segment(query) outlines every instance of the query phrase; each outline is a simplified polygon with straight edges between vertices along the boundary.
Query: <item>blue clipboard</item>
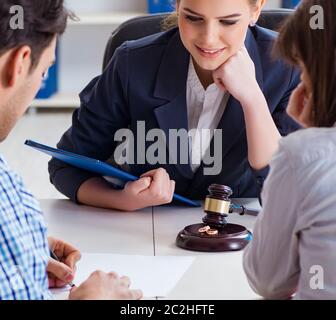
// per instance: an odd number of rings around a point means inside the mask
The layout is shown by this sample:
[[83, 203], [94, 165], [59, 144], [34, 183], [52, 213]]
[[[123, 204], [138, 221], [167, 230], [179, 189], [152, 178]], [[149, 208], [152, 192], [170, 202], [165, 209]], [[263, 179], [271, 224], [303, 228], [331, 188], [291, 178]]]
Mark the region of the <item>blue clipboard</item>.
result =
[[[67, 151], [50, 147], [30, 140], [26, 140], [25, 145], [29, 146], [37, 150], [45, 153], [66, 163], [71, 165], [82, 169], [100, 174], [103, 176], [111, 177], [122, 181], [125, 183], [129, 181], [134, 181], [139, 179], [139, 178], [99, 160], [94, 159]], [[173, 199], [193, 207], [200, 207], [201, 205], [199, 202], [191, 200], [177, 194], [174, 194]]]

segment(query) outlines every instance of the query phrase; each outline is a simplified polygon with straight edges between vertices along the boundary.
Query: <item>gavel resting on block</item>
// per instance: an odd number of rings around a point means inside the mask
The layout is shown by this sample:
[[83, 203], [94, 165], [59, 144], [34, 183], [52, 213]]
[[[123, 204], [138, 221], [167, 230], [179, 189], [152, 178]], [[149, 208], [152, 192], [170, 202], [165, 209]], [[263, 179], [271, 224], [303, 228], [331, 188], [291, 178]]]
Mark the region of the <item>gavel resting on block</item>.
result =
[[184, 228], [177, 236], [176, 243], [181, 248], [194, 251], [215, 252], [242, 250], [252, 238], [252, 234], [244, 227], [240, 225], [227, 223], [226, 219], [230, 213], [237, 213], [243, 216], [248, 210], [243, 206], [232, 205], [229, 198], [232, 194], [232, 191], [230, 187], [216, 184], [212, 184], [209, 188], [209, 194], [206, 198], [204, 209], [206, 216], [202, 219], [203, 223], [191, 225]]

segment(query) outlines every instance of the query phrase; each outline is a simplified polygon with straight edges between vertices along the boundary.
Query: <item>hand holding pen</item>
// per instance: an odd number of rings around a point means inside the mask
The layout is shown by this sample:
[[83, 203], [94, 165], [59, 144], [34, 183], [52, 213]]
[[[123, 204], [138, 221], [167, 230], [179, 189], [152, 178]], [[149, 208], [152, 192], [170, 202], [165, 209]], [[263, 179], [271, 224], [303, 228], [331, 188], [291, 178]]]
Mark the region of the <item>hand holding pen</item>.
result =
[[81, 254], [77, 249], [61, 240], [50, 237], [48, 239], [50, 251], [50, 258], [47, 267], [48, 276], [49, 284], [49, 288], [61, 288], [67, 285], [74, 286], [72, 282], [74, 278], [76, 270], [76, 265], [77, 261], [81, 258]]

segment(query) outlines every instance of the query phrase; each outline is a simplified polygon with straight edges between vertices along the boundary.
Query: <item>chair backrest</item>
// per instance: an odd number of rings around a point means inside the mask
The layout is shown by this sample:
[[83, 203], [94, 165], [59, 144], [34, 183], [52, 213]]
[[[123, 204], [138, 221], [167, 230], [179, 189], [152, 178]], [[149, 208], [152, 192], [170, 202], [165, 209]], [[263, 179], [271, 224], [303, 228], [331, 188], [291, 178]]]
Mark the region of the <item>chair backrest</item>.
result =
[[[107, 44], [105, 51], [103, 62], [103, 70], [104, 70], [118, 47], [126, 41], [131, 40], [135, 40], [162, 31], [161, 28], [162, 21], [169, 15], [165, 12], [164, 14], [160, 14], [140, 16], [129, 20], [120, 25], [112, 34]], [[284, 20], [294, 12], [290, 9], [271, 9], [269, 10], [263, 10], [257, 25], [276, 31]]]

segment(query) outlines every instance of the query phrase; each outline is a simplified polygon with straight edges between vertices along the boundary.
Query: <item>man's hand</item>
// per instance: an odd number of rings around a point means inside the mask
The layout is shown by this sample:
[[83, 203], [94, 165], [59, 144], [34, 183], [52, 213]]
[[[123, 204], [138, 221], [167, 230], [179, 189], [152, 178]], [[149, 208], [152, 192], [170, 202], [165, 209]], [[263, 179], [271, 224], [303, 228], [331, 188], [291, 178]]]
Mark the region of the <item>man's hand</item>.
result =
[[142, 298], [142, 292], [139, 290], [129, 290], [130, 282], [129, 278], [125, 277], [120, 277], [115, 273], [105, 273], [101, 271], [96, 271], [91, 274], [89, 278], [78, 287], [74, 287], [71, 291], [69, 297], [70, 300], [138, 300]]
[[50, 237], [48, 238], [49, 246], [50, 250], [54, 252], [61, 262], [55, 260], [50, 257], [47, 267], [48, 276], [49, 284], [49, 288], [60, 288], [65, 286], [69, 282], [73, 281], [76, 270], [76, 262], [81, 258], [81, 254], [77, 249], [63, 241]]

